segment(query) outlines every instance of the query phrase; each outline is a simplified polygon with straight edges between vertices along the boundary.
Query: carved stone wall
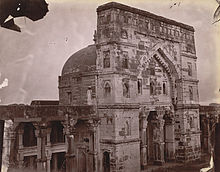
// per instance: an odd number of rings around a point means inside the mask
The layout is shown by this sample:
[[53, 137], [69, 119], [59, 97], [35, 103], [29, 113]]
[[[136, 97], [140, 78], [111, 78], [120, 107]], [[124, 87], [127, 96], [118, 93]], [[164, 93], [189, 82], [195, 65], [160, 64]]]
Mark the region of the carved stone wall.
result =
[[[152, 106], [156, 108], [161, 107], [173, 107], [173, 119], [171, 126], [167, 125], [166, 128], [167, 131], [172, 131], [173, 135], [167, 138], [167, 148], [170, 152], [165, 156], [171, 156], [174, 160], [174, 154], [179, 161], [191, 161], [200, 157], [200, 131], [199, 122], [198, 103], [199, 99], [196, 60], [197, 60], [195, 48], [194, 35], [194, 31], [193, 27], [158, 16], [151, 13], [120, 4], [116, 3], [108, 3], [108, 4], [98, 7], [97, 11], [98, 17], [96, 38], [97, 56], [96, 64], [97, 68], [101, 72], [98, 83], [99, 104], [127, 104], [138, 103], [147, 108], [152, 109]], [[106, 78], [111, 85], [111, 91], [110, 98], [104, 97], [103, 84]], [[109, 66], [104, 66], [104, 58], [108, 51]]]

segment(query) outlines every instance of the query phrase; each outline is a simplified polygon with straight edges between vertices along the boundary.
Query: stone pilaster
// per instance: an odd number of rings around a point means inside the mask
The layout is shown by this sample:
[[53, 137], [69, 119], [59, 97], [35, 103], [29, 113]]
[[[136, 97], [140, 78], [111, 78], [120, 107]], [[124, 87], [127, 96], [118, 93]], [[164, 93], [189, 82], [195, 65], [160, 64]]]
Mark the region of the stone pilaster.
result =
[[140, 156], [141, 162], [141, 168], [144, 169], [146, 168], [147, 164], [147, 138], [146, 140], [147, 136], [146, 138], [147, 134], [146, 132], [147, 126], [147, 122], [148, 124], [147, 120], [149, 113], [150, 112], [146, 112], [142, 111], [140, 114], [140, 130], [141, 146], [140, 144], [141, 148], [140, 150], [141, 158]]
[[158, 118], [156, 122], [155, 121], [154, 136], [153, 134], [154, 140], [153, 138], [154, 142], [154, 146], [155, 154], [154, 152], [155, 158], [155, 159], [154, 163], [159, 165], [163, 165], [165, 161], [164, 160], [164, 144], [165, 146], [164, 137], [164, 122], [165, 124], [163, 117], [163, 111], [161, 112], [157, 112], [158, 114]]
[[8, 146], [10, 150], [8, 150], [9, 152], [8, 151], [9, 159], [9, 166], [8, 171], [9, 171], [14, 168], [17, 168], [16, 161], [17, 163], [17, 155], [15, 149], [16, 134], [16, 130], [19, 124], [20, 123], [16, 123], [11, 121], [9, 124], [8, 133]]
[[47, 124], [43, 123], [34, 123], [35, 129], [36, 127], [35, 134], [37, 138], [37, 170], [44, 171], [46, 171], [47, 162], [46, 155], [46, 145], [47, 129]]
[[92, 167], [93, 167], [93, 172], [99, 172], [98, 159], [100, 150], [99, 152], [99, 142], [100, 138], [99, 133], [99, 128], [98, 126], [100, 121], [95, 119], [92, 119], [87, 121], [87, 124], [89, 128], [90, 133], [89, 148], [89, 166]]
[[46, 165], [46, 170], [47, 172], [51, 172], [51, 168], [50, 163], [52, 155], [51, 151], [49, 149], [46, 153], [46, 162], [47, 160]]
[[47, 128], [46, 131], [47, 137], [46, 135], [47, 139], [47, 144], [46, 142], [47, 146], [51, 146], [50, 133], [51, 135], [51, 128]]
[[46, 153], [46, 171], [49, 172], [51, 171], [51, 167], [50, 163], [52, 155], [51, 148], [51, 143], [50, 139], [51, 129], [50, 127], [47, 127], [46, 132], [46, 140], [47, 140], [46, 144], [47, 148]]
[[164, 130], [165, 134], [165, 139], [164, 137], [165, 143], [165, 156], [167, 161], [174, 161], [175, 159], [175, 136], [174, 132], [175, 126], [174, 127], [175, 122], [174, 120], [173, 113], [170, 111], [166, 111], [164, 116], [165, 122], [165, 128], [164, 126], [165, 132]]
[[23, 134], [24, 132], [23, 125], [20, 124], [18, 131], [18, 164], [19, 168], [22, 168], [23, 166], [24, 161], [23, 150], [22, 151], [23, 147]]
[[64, 126], [65, 140], [67, 148], [66, 157], [66, 172], [76, 172], [78, 171], [77, 167], [76, 152], [76, 148], [74, 138], [75, 140], [75, 125], [77, 122], [77, 120], [72, 118], [71, 115], [67, 114], [65, 116], [65, 121], [63, 123]]
[[18, 132], [18, 139], [19, 145], [19, 149], [22, 149], [23, 147], [23, 135], [24, 131], [22, 127], [19, 127]]

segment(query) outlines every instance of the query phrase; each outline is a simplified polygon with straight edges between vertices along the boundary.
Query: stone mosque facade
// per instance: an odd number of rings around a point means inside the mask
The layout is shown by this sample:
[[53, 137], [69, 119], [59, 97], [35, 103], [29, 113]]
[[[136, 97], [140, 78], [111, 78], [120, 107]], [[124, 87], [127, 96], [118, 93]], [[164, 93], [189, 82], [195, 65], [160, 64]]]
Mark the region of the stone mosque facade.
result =
[[55, 171], [78, 172], [132, 172], [147, 169], [149, 164], [162, 165], [171, 161], [187, 162], [199, 159], [201, 152], [199, 115], [199, 101], [197, 71], [197, 60], [193, 27], [141, 10], [115, 2], [111, 2], [97, 7], [97, 29], [94, 35], [94, 44], [78, 51], [67, 60], [58, 79], [59, 85], [59, 101], [32, 101], [31, 105], [9, 105], [0, 107], [0, 115], [5, 124], [5, 135], [9, 144], [3, 151], [7, 156], [3, 161], [9, 170], [15, 168], [27, 168], [50, 172]]

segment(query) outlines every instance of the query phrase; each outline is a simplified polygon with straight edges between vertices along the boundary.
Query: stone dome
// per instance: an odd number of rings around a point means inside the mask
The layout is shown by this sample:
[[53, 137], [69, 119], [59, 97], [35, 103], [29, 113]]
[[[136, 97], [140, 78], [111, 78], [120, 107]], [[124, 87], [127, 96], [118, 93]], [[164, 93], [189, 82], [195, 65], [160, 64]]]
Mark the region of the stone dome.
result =
[[62, 71], [62, 75], [69, 74], [75, 72], [85, 72], [94, 71], [96, 68], [96, 60], [97, 56], [96, 51], [96, 47], [93, 43], [93, 45], [89, 45], [89, 46], [78, 51], [71, 56], [70, 57], [66, 62], [63, 67]]

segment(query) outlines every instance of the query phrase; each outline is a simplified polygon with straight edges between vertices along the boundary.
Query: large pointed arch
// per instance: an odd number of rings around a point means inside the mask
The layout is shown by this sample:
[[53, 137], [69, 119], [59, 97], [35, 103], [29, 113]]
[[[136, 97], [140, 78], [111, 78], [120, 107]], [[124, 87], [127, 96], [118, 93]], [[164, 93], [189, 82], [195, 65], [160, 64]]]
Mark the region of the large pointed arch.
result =
[[164, 42], [160, 42], [158, 43], [154, 46], [152, 48], [149, 53], [150, 60], [153, 57], [155, 57], [161, 64], [166, 70], [170, 76], [170, 74], [173, 76], [177, 79], [179, 79], [180, 78], [178, 73], [177, 70], [176, 64], [170, 59], [174, 59], [167, 51], [165, 48]]
[[170, 82], [171, 89], [170, 91], [173, 104], [176, 100], [176, 98], [177, 92], [175, 88], [176, 88], [176, 81], [180, 78], [179, 74], [177, 70], [177, 68], [173, 61], [170, 59], [173, 59], [170, 55], [164, 48], [162, 43], [159, 43], [153, 47], [149, 54], [149, 58], [148, 61], [149, 61], [153, 58], [163, 67], [168, 76], [168, 78]]

